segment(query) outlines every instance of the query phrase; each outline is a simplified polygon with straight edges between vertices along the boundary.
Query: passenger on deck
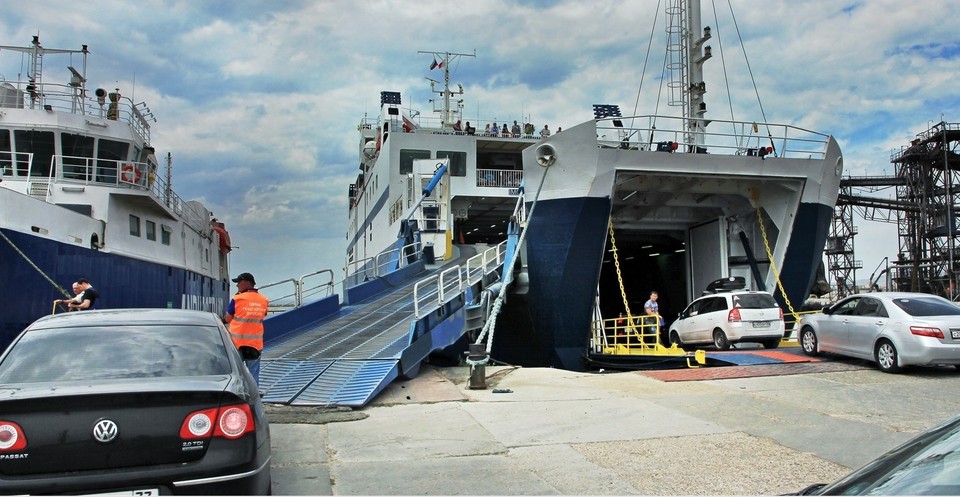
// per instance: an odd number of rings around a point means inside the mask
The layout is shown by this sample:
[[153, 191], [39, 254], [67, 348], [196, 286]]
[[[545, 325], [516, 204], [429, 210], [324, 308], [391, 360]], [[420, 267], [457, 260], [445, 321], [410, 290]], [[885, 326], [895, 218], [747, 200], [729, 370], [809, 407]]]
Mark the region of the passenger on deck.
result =
[[524, 136], [528, 138], [532, 137], [535, 131], [535, 126], [531, 123], [527, 122], [529, 123], [525, 123], [524, 128]]
[[540, 136], [543, 138], [549, 137], [551, 133], [548, 127], [549, 126], [545, 124], [543, 128], [540, 132]]
[[521, 128], [517, 121], [515, 120], [514, 120], [512, 128], [511, 127], [511, 132], [514, 137], [520, 137], [521, 135]]
[[506, 137], [510, 137], [512, 135], [511, 134], [506, 123], [504, 123], [502, 127], [501, 132], [502, 136]]
[[465, 130], [468, 135], [474, 135], [475, 133], [475, 127], [471, 126], [470, 122], [468, 121], [465, 126]]
[[490, 129], [491, 127], [489, 123], [488, 122], [485, 126], [484, 132], [486, 135], [490, 135], [491, 131]]
[[453, 126], [453, 130], [458, 134], [463, 131], [462, 130], [461, 120], [457, 120], [454, 124]]
[[493, 136], [498, 136], [500, 131], [499, 127], [496, 122], [494, 122], [490, 129], [490, 134]]

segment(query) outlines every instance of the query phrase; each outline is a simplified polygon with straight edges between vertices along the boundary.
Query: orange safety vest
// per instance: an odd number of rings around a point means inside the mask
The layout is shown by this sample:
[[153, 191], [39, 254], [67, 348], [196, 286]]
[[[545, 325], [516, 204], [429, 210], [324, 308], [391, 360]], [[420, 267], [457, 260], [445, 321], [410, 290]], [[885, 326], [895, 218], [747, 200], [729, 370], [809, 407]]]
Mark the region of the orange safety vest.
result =
[[259, 351], [263, 351], [263, 321], [267, 314], [269, 300], [255, 290], [251, 289], [237, 294], [233, 297], [235, 309], [234, 317], [230, 323], [230, 336], [236, 347], [249, 346]]

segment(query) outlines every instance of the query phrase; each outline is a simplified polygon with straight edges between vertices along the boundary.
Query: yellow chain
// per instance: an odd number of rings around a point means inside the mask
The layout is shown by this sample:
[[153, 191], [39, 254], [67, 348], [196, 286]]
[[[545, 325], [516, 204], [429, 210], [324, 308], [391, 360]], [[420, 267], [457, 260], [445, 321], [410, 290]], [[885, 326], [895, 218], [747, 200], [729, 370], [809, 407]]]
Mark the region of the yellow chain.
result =
[[759, 193], [756, 188], [752, 188], [752, 194], [753, 200], [756, 206], [758, 220], [765, 248], [770, 265], [775, 277], [777, 285], [789, 310], [795, 321], [793, 322], [799, 322], [800, 318], [799, 314], [795, 311], [784, 288], [780, 279], [779, 275], [769, 243], [763, 220], [759, 199]]
[[625, 310], [627, 315], [628, 323], [632, 323], [632, 317], [623, 283], [618, 257], [613, 227], [612, 218], [610, 218], [608, 222], [611, 245], [611, 249], [613, 253], [613, 257], [617, 275], [617, 277]]

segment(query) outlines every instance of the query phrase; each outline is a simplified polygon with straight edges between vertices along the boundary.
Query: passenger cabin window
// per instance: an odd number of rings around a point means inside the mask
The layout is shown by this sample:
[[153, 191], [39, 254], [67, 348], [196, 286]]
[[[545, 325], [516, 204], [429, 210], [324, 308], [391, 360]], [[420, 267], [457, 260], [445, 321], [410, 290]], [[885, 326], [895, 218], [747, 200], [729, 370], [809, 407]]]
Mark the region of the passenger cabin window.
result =
[[171, 241], [171, 236], [172, 230], [169, 226], [161, 225], [161, 244], [166, 245], [170, 245]]
[[449, 172], [450, 176], [454, 176], [465, 177], [467, 172], [466, 159], [466, 152], [438, 151], [437, 154], [437, 159], [448, 158], [450, 159]]
[[431, 155], [429, 150], [402, 149], [400, 152], [400, 168], [399, 172], [402, 174], [408, 174], [413, 172], [413, 161], [419, 159], [430, 159]]
[[[50, 175], [51, 162], [54, 154], [54, 133], [49, 131], [23, 130], [14, 130], [16, 150], [16, 167], [18, 176], [46, 177]], [[29, 161], [29, 153], [33, 153], [32, 166]]]
[[139, 217], [131, 214], [129, 217], [129, 227], [131, 236], [139, 237], [141, 236], [140, 221]]
[[93, 165], [91, 160], [94, 156], [94, 143], [95, 141], [93, 137], [66, 133], [61, 134], [62, 178], [83, 181], [88, 181], [92, 172], [89, 168]]
[[152, 221], [147, 220], [145, 223], [145, 235], [147, 240], [156, 241], [156, 223]]

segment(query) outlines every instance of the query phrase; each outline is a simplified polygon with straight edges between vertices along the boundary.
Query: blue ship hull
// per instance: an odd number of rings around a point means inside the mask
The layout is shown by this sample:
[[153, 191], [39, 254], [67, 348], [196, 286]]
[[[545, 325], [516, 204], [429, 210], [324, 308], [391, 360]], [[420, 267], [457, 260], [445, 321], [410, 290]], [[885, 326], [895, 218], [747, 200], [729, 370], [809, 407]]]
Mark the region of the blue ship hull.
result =
[[[503, 362], [528, 366], [553, 367], [577, 371], [586, 369], [584, 358], [590, 336], [593, 306], [599, 282], [607, 235], [607, 227], [611, 206], [609, 198], [566, 198], [539, 202], [527, 228], [528, 289], [510, 294], [499, 318], [492, 355]], [[799, 205], [786, 255], [787, 262], [781, 270], [781, 281], [790, 301], [796, 310], [803, 303], [816, 276], [833, 213], [828, 205], [806, 203]], [[772, 292], [786, 312], [787, 307], [780, 289], [770, 288]]]
[[[87, 249], [9, 230], [1, 229], [2, 233], [47, 276], [60, 287], [69, 291], [72, 283], [82, 277], [88, 278], [101, 295], [96, 308], [184, 308], [208, 310], [222, 315], [230, 296], [230, 281], [215, 279], [184, 269]], [[64, 298], [60, 292], [5, 240], [0, 237], [0, 283], [6, 291], [0, 327], [0, 350], [4, 349], [27, 325], [40, 317], [52, 313], [54, 300]]]

